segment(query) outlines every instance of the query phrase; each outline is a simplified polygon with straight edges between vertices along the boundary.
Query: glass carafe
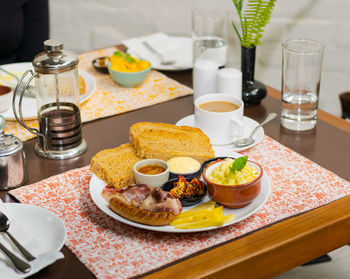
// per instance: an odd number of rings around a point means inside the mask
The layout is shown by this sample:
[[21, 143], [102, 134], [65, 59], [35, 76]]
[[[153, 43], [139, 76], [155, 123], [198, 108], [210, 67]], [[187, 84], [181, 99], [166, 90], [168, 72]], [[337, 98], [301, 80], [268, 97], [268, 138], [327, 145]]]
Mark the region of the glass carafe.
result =
[[[78, 156], [86, 151], [87, 147], [86, 143], [82, 137], [80, 112], [79, 105], [80, 103], [79, 98], [78, 59], [77, 55], [69, 51], [63, 51], [63, 44], [56, 40], [48, 40], [44, 42], [44, 52], [39, 53], [34, 59], [32, 63], [35, 69], [35, 73], [31, 70], [26, 71], [19, 81], [16, 87], [13, 100], [13, 111], [18, 122], [29, 131], [37, 136], [38, 138], [35, 150], [39, 156], [51, 159], [65, 159]], [[39, 130], [28, 127], [25, 122], [22, 116], [22, 101], [24, 92], [30, 81], [35, 78], [36, 97], [39, 126]]]

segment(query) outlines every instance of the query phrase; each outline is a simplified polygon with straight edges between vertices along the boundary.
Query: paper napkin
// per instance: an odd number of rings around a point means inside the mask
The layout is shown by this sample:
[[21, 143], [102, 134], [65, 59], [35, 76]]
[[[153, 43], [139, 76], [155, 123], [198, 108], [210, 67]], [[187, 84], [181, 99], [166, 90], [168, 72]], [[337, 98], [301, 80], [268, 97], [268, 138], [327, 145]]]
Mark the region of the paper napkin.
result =
[[190, 38], [186, 43], [181, 39], [177, 37], [171, 37], [164, 33], [157, 33], [146, 36], [140, 37], [123, 40], [122, 43], [128, 47], [128, 51], [133, 54], [137, 57], [145, 59], [149, 61], [154, 66], [161, 66], [160, 63], [159, 57], [152, 52], [146, 47], [144, 46], [143, 42], [146, 41], [156, 50], [167, 59], [176, 61], [174, 66], [179, 67], [192, 67], [192, 44]]
[[[0, 211], [4, 213], [10, 220], [10, 226], [9, 231], [30, 253], [36, 257], [36, 259], [28, 263], [31, 265], [31, 271], [25, 274], [17, 272], [9, 258], [0, 250], [0, 277], [8, 279], [16, 278], [24, 278], [29, 276], [39, 271], [45, 267], [53, 263], [57, 260], [63, 258], [64, 256], [61, 252], [51, 251], [46, 251], [38, 239], [33, 235], [29, 232], [16, 221], [11, 213], [10, 209], [6, 208], [6, 203], [3, 203], [0, 198]], [[28, 262], [22, 255], [15, 246], [5, 233], [0, 233], [0, 242], [10, 250], [17, 256], [22, 259]]]

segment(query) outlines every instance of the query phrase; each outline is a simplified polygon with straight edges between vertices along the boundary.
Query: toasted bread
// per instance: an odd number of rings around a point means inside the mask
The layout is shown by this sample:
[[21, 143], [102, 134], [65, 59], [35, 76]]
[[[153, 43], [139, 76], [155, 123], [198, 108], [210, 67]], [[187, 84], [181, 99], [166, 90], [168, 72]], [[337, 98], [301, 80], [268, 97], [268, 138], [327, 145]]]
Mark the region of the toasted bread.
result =
[[174, 157], [183, 156], [191, 157], [201, 162], [214, 157], [214, 152], [210, 144], [210, 140], [200, 129], [186, 126], [179, 126], [163, 123], [140, 122], [131, 126], [129, 136], [131, 142], [138, 156], [142, 158], [158, 158], [166, 161]]
[[133, 146], [129, 143], [126, 144], [123, 144], [116, 148], [103, 150], [98, 153], [92, 158], [91, 165], [91, 171], [98, 177], [104, 181], [108, 184], [113, 185], [117, 189], [122, 188], [134, 183], [133, 166], [137, 161], [141, 160], [141, 158], [137, 156]]
[[86, 83], [84, 79], [80, 74], [79, 77], [79, 89], [80, 95], [81, 95], [85, 94], [86, 90]]

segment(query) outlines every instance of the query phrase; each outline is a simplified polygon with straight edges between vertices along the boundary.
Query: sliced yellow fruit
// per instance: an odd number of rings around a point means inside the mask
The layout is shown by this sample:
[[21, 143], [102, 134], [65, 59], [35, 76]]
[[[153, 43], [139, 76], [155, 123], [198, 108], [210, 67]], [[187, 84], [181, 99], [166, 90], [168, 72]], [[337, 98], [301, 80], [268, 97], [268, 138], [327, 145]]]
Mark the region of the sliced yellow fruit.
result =
[[223, 210], [223, 206], [216, 207], [216, 203], [214, 201], [210, 201], [195, 207], [177, 216], [170, 225], [174, 226], [178, 229], [193, 229], [209, 227], [214, 226], [221, 226], [226, 223], [231, 221], [234, 217], [233, 213], [225, 216]]

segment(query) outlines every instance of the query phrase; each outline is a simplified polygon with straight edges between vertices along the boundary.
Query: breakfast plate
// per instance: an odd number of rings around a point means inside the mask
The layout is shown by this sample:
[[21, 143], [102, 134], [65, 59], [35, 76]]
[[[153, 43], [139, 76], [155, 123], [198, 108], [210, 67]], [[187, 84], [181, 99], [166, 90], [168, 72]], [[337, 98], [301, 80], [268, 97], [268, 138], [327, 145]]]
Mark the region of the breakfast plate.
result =
[[[101, 193], [106, 184], [103, 180], [100, 180], [94, 173], [90, 181], [89, 189], [91, 198], [98, 208], [111, 217], [121, 222], [135, 227], [153, 231], [176, 233], [198, 232], [212, 230], [228, 226], [244, 220], [259, 210], [266, 202], [271, 191], [270, 184], [268, 177], [264, 174], [261, 181], [261, 190], [259, 194], [253, 202], [247, 206], [239, 209], [234, 209], [224, 208], [224, 215], [233, 214], [234, 219], [220, 227], [215, 226], [197, 229], [178, 229], [170, 225], [164, 226], [151, 226], [138, 223], [132, 221], [122, 217], [110, 209], [107, 201], [102, 197]], [[228, 149], [218, 149], [214, 147], [215, 156], [241, 157], [240, 154]], [[197, 205], [204, 203], [210, 200], [208, 196], [199, 203]], [[184, 207], [182, 212], [185, 212], [193, 207]]]
[[[93, 76], [88, 73], [84, 71], [79, 69], [79, 75], [81, 75], [85, 81], [85, 87], [86, 85], [85, 93], [80, 95], [80, 103], [84, 102], [91, 97], [96, 88], [96, 82]], [[37, 104], [36, 99], [24, 96], [22, 106], [23, 118], [26, 120], [32, 120], [37, 118]], [[29, 69], [33, 69], [32, 63], [27, 62], [22, 63], [15, 63], [11, 64], [1, 65], [1, 67], [10, 72], [15, 74], [20, 77], [25, 71]], [[17, 83], [15, 79], [4, 72], [0, 71], [0, 84], [2, 84], [15, 88]], [[11, 106], [7, 111], [1, 114], [8, 120], [16, 120]], [[30, 84], [34, 86], [33, 80]]]
[[[232, 150], [236, 152], [242, 151], [252, 147], [259, 143], [264, 137], [264, 130], [261, 126], [257, 131], [253, 137], [255, 141], [254, 143], [245, 147], [236, 147], [232, 144], [224, 145], [216, 145], [216, 144], [212, 142], [211, 144], [216, 147], [219, 148], [228, 149]], [[242, 138], [248, 137], [255, 127], [259, 125], [259, 123], [252, 119], [248, 117], [244, 116], [243, 120], [244, 124], [244, 132]], [[194, 114], [187, 116], [179, 120], [175, 125], [180, 126], [186, 126], [195, 127], [195, 123]]]

